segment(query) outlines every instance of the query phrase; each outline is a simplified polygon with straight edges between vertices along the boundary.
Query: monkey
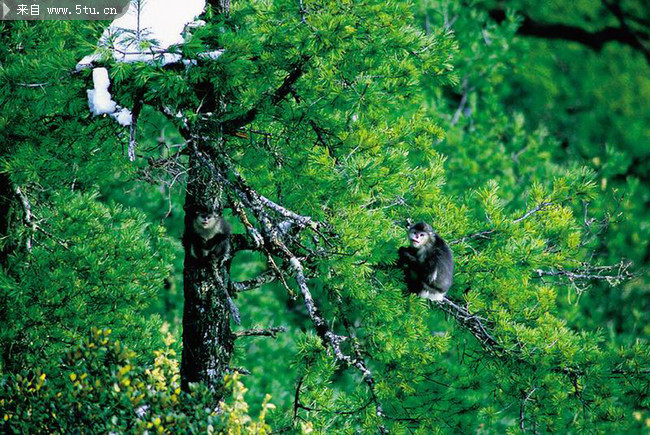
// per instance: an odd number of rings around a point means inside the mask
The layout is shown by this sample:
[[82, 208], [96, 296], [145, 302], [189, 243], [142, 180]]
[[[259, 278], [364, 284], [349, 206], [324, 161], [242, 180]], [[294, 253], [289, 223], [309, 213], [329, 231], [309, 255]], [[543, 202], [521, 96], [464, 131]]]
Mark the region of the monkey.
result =
[[453, 253], [446, 243], [433, 229], [430, 225], [424, 222], [419, 222], [410, 227], [408, 232], [411, 246], [407, 247], [401, 247], [398, 251], [398, 264], [403, 270], [408, 291], [431, 301], [442, 301], [452, 284], [453, 280]]
[[229, 223], [220, 216], [210, 210], [198, 210], [192, 220], [192, 230], [189, 235], [188, 239], [188, 243], [190, 250], [190, 255], [194, 258], [199, 260], [206, 261], [212, 256], [220, 259], [226, 256], [230, 250], [230, 243], [229, 238], [231, 231]]
[[[190, 256], [201, 264], [210, 264], [209, 259], [217, 259], [223, 266], [223, 260], [230, 255], [230, 240], [231, 228], [228, 222], [212, 210], [201, 209], [196, 211], [191, 221], [191, 230], [186, 235], [186, 242], [190, 252]], [[241, 322], [240, 313], [229, 293], [227, 289], [224, 288], [231, 313], [233, 319], [238, 326]], [[215, 270], [215, 277], [219, 277]]]

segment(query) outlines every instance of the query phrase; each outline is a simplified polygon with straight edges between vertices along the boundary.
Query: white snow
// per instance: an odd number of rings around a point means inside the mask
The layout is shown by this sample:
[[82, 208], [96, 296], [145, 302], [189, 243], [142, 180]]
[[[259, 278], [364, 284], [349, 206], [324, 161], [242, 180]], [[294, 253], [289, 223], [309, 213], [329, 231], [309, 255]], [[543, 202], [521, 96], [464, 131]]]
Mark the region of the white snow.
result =
[[93, 76], [94, 90], [87, 90], [89, 108], [93, 115], [108, 114], [113, 113], [116, 109], [116, 103], [111, 98], [111, 96], [108, 90], [110, 82], [106, 68], [93, 68]]
[[[197, 64], [196, 59], [183, 59], [181, 54], [169, 52], [170, 47], [185, 42], [184, 35], [186, 31], [205, 25], [204, 21], [195, 18], [203, 12], [206, 0], [187, 0], [181, 3], [174, 0], [141, 0], [139, 17], [136, 5], [137, 0], [132, 0], [129, 10], [125, 15], [114, 20], [104, 32], [97, 45], [109, 49], [115, 61], [128, 63], [140, 61], [149, 63], [156, 62], [164, 65], [181, 62], [187, 66]], [[108, 90], [110, 82], [107, 70], [103, 68], [93, 68], [94, 89], [87, 90], [89, 107], [93, 115], [110, 114], [121, 126], [129, 126], [132, 122], [132, 115], [129, 109], [117, 105]], [[102, 59], [104, 54], [98, 51], [84, 57], [75, 67], [79, 71], [93, 66], [94, 62]], [[222, 54], [224, 50], [215, 50], [198, 54], [198, 59], [215, 60]]]
[[82, 60], [77, 63], [76, 70], [78, 71], [91, 67], [95, 61], [100, 60], [102, 56], [99, 53], [95, 52], [95, 53], [85, 56]]
[[102, 90], [107, 92], [110, 85], [110, 80], [106, 68], [95, 68], [93, 71], [93, 78], [94, 88], [97, 90]]
[[[165, 53], [173, 45], [184, 43], [183, 33], [186, 28], [193, 28], [201, 26], [205, 22], [194, 19], [203, 12], [205, 5], [205, 0], [188, 0], [181, 2], [174, 0], [146, 0], [142, 2], [139, 20], [136, 6], [132, 3], [127, 13], [113, 21], [105, 30], [98, 45], [110, 48], [116, 61], [129, 63], [140, 61], [147, 62], [160, 61], [163, 65], [181, 61], [180, 54]], [[94, 53], [83, 58], [77, 65], [77, 70], [87, 68], [95, 61], [101, 59], [101, 54]], [[207, 57], [214, 59], [216, 51]]]
[[199, 52], [198, 57], [202, 59], [208, 59], [215, 60], [224, 53], [225, 50], [216, 50], [207, 52], [200, 53]]
[[[140, 19], [140, 29], [145, 32], [145, 38], [157, 40], [159, 49], [165, 49], [172, 45], [184, 42], [182, 34], [186, 24], [193, 22], [196, 17], [202, 13], [205, 6], [205, 0], [188, 0], [181, 2], [174, 0], [147, 0], [142, 3]], [[138, 23], [135, 5], [131, 5], [129, 12], [111, 23], [109, 29], [124, 29], [135, 34]]]
[[122, 108], [122, 109], [110, 115], [121, 125], [124, 126], [130, 126], [132, 122], [132, 114], [130, 110], [126, 108]]
[[93, 79], [94, 89], [87, 91], [89, 108], [94, 116], [104, 114], [108, 114], [116, 120], [120, 125], [125, 126], [131, 125], [132, 119], [132, 115], [129, 109], [120, 107], [114, 102], [108, 89], [110, 85], [110, 81], [107, 69], [102, 67], [93, 68]]

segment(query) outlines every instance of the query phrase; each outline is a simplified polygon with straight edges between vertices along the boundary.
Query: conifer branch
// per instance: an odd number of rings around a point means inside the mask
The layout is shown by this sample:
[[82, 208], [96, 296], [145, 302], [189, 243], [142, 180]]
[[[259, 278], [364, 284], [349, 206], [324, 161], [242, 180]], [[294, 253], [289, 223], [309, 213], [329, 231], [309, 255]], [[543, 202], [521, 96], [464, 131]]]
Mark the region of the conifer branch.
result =
[[[265, 198], [249, 186], [238, 172], [232, 167], [226, 169], [235, 177], [234, 182], [199, 150], [194, 145], [193, 151], [201, 163], [207, 166], [219, 181], [232, 190], [242, 204], [248, 208], [260, 225], [260, 233], [263, 238], [263, 247], [269, 254], [268, 260], [272, 260], [271, 252], [281, 258], [291, 267], [294, 279], [299, 289], [309, 316], [317, 334], [321, 339], [324, 345], [331, 350], [335, 361], [349, 367], [355, 367], [361, 374], [364, 382], [367, 386], [375, 406], [376, 415], [381, 421], [386, 417], [375, 391], [375, 380], [364, 359], [359, 355], [351, 356], [345, 353], [340, 345], [350, 337], [336, 334], [332, 331], [325, 320], [319, 312], [310, 290], [301, 260], [288, 248], [283, 240], [285, 236], [280, 229], [281, 222], [276, 222], [266, 210], [272, 210], [284, 218], [292, 220], [301, 227], [309, 227], [315, 230], [319, 224], [307, 216], [302, 216], [283, 207]], [[386, 433], [385, 427], [380, 423], [380, 432]]]
[[[532, 364], [525, 359], [516, 351], [506, 349], [494, 339], [490, 333], [485, 319], [477, 315], [471, 313], [466, 309], [458, 305], [446, 297], [441, 301], [432, 302], [430, 303], [437, 306], [446, 313], [453, 317], [459, 324], [470, 332], [481, 344], [488, 352], [502, 359], [528, 365]], [[620, 375], [631, 376], [645, 376], [650, 373], [650, 368], [643, 367], [630, 370], [619, 368], [608, 370], [612, 376]], [[564, 374], [573, 380], [585, 375], [585, 371], [579, 367], [555, 367], [551, 369], [555, 372]], [[529, 398], [535, 390], [533, 390], [528, 397]]]
[[[192, 148], [194, 153], [202, 164], [208, 167], [210, 170], [224, 186], [230, 188], [237, 196], [237, 200], [234, 200], [235, 210], [243, 219], [241, 205], [250, 209], [256, 218], [260, 219], [264, 224], [262, 228], [262, 232], [269, 232], [272, 238], [276, 238], [280, 236], [282, 232], [281, 223], [274, 224], [266, 209], [273, 211], [287, 219], [292, 221], [301, 228], [308, 227], [316, 231], [324, 225], [314, 220], [310, 217], [293, 212], [260, 194], [248, 186], [241, 175], [232, 167], [225, 168], [234, 176], [235, 181], [231, 181], [226, 174], [215, 165], [203, 152], [199, 151], [197, 147], [193, 144]], [[248, 229], [253, 229], [256, 234], [261, 234], [246, 218], [244, 222]]]
[[[306, 308], [318, 334], [325, 344], [329, 345], [334, 355], [335, 360], [348, 366], [354, 367], [361, 373], [373, 400], [377, 417], [381, 419], [385, 418], [384, 412], [375, 391], [375, 382], [372, 373], [368, 368], [363, 358], [357, 357], [353, 358], [343, 352], [340, 345], [344, 341], [349, 337], [334, 334], [319, 313], [311, 294], [307, 282], [301, 263], [296, 257], [290, 257], [289, 261], [295, 272], [295, 278], [304, 300]], [[383, 433], [388, 433], [382, 424], [379, 429]]]
[[[605, 44], [612, 42], [617, 42], [630, 47], [638, 51], [643, 54], [648, 62], [650, 62], [650, 52], [639, 39], [637, 34], [633, 32], [623, 24], [618, 27], [609, 26], [596, 31], [589, 31], [577, 26], [570, 25], [559, 23], [547, 23], [537, 22], [523, 12], [519, 11], [518, 13], [523, 19], [517, 31], [518, 34], [528, 36], [544, 39], [558, 39], [580, 43], [586, 47], [597, 52], [601, 51]], [[506, 12], [500, 9], [489, 10], [490, 17], [500, 24], [507, 19]]]
[[220, 123], [220, 130], [225, 134], [234, 134], [241, 128], [252, 122], [255, 118], [264, 104], [276, 105], [290, 93], [293, 86], [304, 73], [304, 68], [311, 57], [304, 55], [300, 62], [293, 66], [291, 70], [282, 83], [269, 97], [264, 98], [246, 112], [232, 119]]

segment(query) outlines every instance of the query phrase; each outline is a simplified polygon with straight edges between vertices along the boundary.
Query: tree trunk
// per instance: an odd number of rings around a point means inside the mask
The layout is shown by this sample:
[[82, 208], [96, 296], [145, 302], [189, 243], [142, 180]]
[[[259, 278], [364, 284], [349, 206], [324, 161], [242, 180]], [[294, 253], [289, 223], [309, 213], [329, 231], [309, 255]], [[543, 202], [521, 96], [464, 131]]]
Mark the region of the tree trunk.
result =
[[16, 200], [15, 193], [12, 189], [12, 183], [7, 174], [0, 173], [0, 237], [6, 238], [0, 249], [0, 264], [4, 269], [7, 265], [7, 260], [10, 253], [15, 247], [9, 243], [9, 236], [12, 219], [12, 205]]
[[[224, 375], [228, 367], [234, 347], [234, 338], [230, 326], [230, 313], [228, 295], [230, 258], [221, 259], [213, 258], [207, 264], [198, 262], [191, 257], [186, 238], [184, 238], [185, 253], [184, 274], [183, 346], [181, 368], [181, 386], [184, 391], [188, 391], [189, 383], [199, 382], [207, 385], [210, 390], [220, 395]], [[192, 213], [197, 207], [208, 208], [213, 207], [219, 214], [223, 213], [223, 190], [209, 170], [190, 153], [189, 172], [185, 205], [185, 235], [192, 231]], [[216, 14], [228, 14], [230, 9], [230, 0], [207, 0]], [[193, 144], [207, 156], [214, 155], [202, 141]], [[224, 101], [214, 101], [216, 107], [223, 107]]]
[[[181, 371], [181, 387], [187, 392], [189, 383], [202, 382], [212, 391], [218, 394], [232, 354], [234, 338], [230, 328], [230, 309], [227, 290], [229, 285], [228, 267], [230, 263], [229, 258], [211, 258], [209, 262], [199, 261], [191, 256], [189, 247], [185, 236], [184, 288], [183, 345]], [[219, 214], [223, 213], [222, 188], [214, 179], [213, 174], [194, 157], [190, 156], [190, 167], [185, 205], [185, 231], [186, 237], [192, 230], [192, 216], [197, 207], [212, 208]]]
[[[185, 242], [184, 282], [183, 347], [181, 369], [181, 383], [183, 390], [187, 391], [189, 383], [202, 382], [212, 391], [220, 395], [224, 374], [228, 368], [234, 347], [234, 338], [230, 326], [230, 303], [228, 291], [230, 285], [229, 270], [231, 253], [227, 253], [225, 258], [212, 258], [208, 264], [200, 263], [191, 257], [187, 244]], [[198, 207], [215, 209], [217, 213], [223, 214], [223, 186], [219, 185], [211, 171], [199, 162], [195, 156], [190, 155], [188, 184], [185, 206], [185, 235], [192, 231], [192, 212]], [[228, 15], [230, 11], [230, 0], [206, 0], [216, 15]], [[193, 145], [206, 156], [214, 158], [216, 154], [214, 148], [200, 140]], [[212, 103], [218, 109], [224, 110], [226, 103], [220, 96], [215, 96]]]

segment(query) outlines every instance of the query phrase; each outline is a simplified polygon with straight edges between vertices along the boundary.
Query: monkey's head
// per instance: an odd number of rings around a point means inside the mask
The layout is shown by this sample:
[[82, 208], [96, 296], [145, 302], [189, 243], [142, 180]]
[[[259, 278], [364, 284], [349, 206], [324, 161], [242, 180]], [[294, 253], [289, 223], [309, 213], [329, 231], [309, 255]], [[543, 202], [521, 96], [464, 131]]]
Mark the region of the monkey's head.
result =
[[195, 225], [205, 229], [214, 227], [216, 225], [218, 217], [214, 212], [202, 210], [204, 211], [198, 211], [195, 217]]
[[435, 233], [430, 225], [424, 222], [419, 222], [409, 227], [409, 237], [411, 244], [414, 248], [419, 248], [427, 244], [432, 242], [435, 238]]

